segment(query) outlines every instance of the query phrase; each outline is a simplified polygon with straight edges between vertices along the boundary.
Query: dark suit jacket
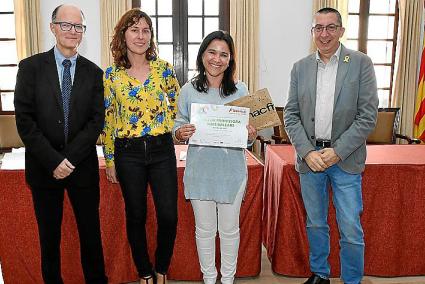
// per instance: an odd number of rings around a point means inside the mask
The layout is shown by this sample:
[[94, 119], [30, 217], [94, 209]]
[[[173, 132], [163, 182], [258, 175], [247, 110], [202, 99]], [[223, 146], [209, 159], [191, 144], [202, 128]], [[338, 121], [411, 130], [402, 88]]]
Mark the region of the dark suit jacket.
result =
[[[98, 163], [95, 145], [102, 128], [104, 120], [103, 91], [102, 71], [99, 67], [82, 56], [78, 55], [72, 89], [69, 114], [68, 141], [65, 141], [64, 128], [64, 119], [59, 79], [53, 49], [47, 52], [38, 54], [22, 60], [19, 64], [14, 100], [17, 126], [19, 134], [26, 147], [25, 161], [26, 171], [26, 180], [31, 187], [44, 187], [83, 186], [98, 185], [99, 180]], [[53, 178], [53, 170], [66, 158], [76, 167], [72, 174], [64, 180], [57, 180]]]

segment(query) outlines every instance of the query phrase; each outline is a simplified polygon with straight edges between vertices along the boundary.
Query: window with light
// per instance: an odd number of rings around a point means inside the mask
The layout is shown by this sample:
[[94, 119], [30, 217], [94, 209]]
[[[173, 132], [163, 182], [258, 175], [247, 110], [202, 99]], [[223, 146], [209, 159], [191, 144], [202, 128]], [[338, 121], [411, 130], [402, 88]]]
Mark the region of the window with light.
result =
[[348, 20], [346, 28], [346, 38], [347, 36], [346, 47], [361, 51], [367, 54], [373, 61], [377, 79], [379, 102], [379, 107], [391, 107], [391, 101], [396, 47], [397, 45], [398, 13], [398, 6], [396, 0], [348, 0]]
[[0, 6], [0, 22], [2, 26], [0, 30], [0, 103], [0, 114], [6, 114], [14, 112], [13, 99], [14, 91], [16, 80], [18, 58], [17, 56], [15, 28], [14, 7], [13, 0], [2, 0], [2, 4]]
[[180, 84], [183, 84], [194, 76], [196, 72], [196, 59], [199, 46], [203, 38], [211, 32], [220, 29], [229, 31], [229, 2], [225, 0], [143, 0], [139, 1], [133, 1], [133, 7], [139, 7], [151, 17], [153, 22], [155, 34], [158, 46], [159, 57], [173, 64]]

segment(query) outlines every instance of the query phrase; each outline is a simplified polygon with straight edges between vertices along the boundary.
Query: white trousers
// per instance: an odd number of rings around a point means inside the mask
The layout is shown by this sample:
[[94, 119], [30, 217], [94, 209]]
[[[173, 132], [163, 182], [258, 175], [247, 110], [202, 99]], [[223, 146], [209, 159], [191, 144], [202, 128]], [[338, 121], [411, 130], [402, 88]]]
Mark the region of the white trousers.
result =
[[232, 204], [218, 203], [214, 201], [191, 200], [192, 207], [194, 212], [196, 230], [195, 228], [197, 249], [201, 270], [205, 284], [215, 284], [217, 277], [217, 270], [215, 264], [215, 242], [217, 230], [217, 222], [220, 241], [221, 263], [220, 271], [222, 284], [232, 284], [236, 273], [237, 261], [240, 237], [239, 228], [239, 216], [241, 204], [244, 195], [246, 182], [244, 182], [235, 199]]

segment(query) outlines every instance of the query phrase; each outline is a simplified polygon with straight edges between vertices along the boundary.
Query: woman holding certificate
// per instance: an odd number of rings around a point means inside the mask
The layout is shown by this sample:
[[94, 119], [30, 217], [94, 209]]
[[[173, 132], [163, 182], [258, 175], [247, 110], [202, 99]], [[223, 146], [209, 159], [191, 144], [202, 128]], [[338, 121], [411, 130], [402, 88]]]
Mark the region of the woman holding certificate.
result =
[[[103, 135], [107, 179], [114, 183], [119, 181], [125, 203], [127, 234], [134, 262], [140, 278], [140, 283], [147, 284], [154, 283], [154, 277], [162, 284], [166, 283], [166, 275], [173, 251], [177, 224], [177, 172], [175, 152], [171, 131], [176, 113], [176, 99], [179, 92], [179, 85], [172, 66], [167, 62], [157, 57], [152, 22], [148, 15], [138, 9], [132, 9], [123, 15], [116, 26], [111, 44], [111, 48], [115, 64], [105, 70], [104, 85], [106, 114]], [[158, 227], [155, 270], [149, 260], [145, 229], [147, 206], [147, 186], [149, 182], [155, 204]]]
[[[216, 283], [217, 271], [215, 264], [215, 240], [218, 228], [220, 240], [221, 262], [221, 283], [226, 284], [233, 283], [236, 270], [240, 235], [239, 230], [239, 213], [247, 181], [247, 169], [246, 160], [243, 148], [232, 148], [194, 145], [190, 144], [188, 148], [186, 167], [184, 175], [185, 197], [190, 200], [194, 211], [197, 250], [205, 284]], [[247, 86], [243, 83], [235, 81], [235, 50], [232, 37], [225, 31], [215, 31], [206, 36], [200, 46], [196, 62], [198, 74], [189, 82], [182, 87], [178, 102], [178, 112], [173, 131], [176, 139], [180, 141], [186, 141], [193, 135], [196, 130], [194, 125], [189, 123], [191, 115], [191, 104], [196, 103], [218, 105], [223, 105], [248, 94]], [[248, 141], [253, 141], [257, 135], [254, 127], [248, 126]]]

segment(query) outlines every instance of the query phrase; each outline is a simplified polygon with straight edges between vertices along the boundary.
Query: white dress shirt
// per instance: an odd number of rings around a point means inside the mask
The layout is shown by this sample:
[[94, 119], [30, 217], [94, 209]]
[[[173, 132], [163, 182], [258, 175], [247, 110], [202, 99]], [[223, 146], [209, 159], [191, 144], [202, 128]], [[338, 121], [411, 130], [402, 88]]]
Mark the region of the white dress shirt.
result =
[[332, 124], [334, 101], [336, 78], [341, 47], [341, 44], [328, 63], [326, 63], [320, 58], [318, 50], [316, 53], [316, 59], [318, 64], [317, 77], [316, 94], [315, 117], [315, 135], [316, 139], [325, 139], [330, 140], [331, 138]]

